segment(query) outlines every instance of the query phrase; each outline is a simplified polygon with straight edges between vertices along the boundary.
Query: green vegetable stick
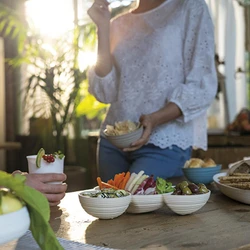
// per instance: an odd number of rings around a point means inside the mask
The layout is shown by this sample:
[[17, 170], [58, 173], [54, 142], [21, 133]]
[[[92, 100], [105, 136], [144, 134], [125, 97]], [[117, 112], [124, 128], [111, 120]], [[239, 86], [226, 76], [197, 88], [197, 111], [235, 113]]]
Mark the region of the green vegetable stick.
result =
[[3, 186], [13, 191], [16, 196], [20, 198], [25, 202], [27, 207], [29, 211], [30, 219], [31, 220], [30, 229], [35, 240], [42, 250], [47, 250], [51, 249], [56, 250], [63, 250], [63, 248], [58, 241], [53, 230], [52, 229], [49, 223], [50, 213], [50, 209], [49, 204], [47, 198], [43, 194], [36, 190], [30, 187], [25, 184], [26, 177], [22, 175], [17, 174], [13, 176], [3, 171], [0, 171], [0, 186]]

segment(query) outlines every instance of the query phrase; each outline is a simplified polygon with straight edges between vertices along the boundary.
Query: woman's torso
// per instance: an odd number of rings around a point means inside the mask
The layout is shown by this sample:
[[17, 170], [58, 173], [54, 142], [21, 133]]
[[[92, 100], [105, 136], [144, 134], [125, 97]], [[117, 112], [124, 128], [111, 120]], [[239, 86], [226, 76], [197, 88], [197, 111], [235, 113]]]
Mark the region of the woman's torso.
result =
[[[106, 118], [103, 124], [103, 128], [108, 124], [112, 124], [116, 121], [130, 120], [137, 121], [142, 114], [148, 114], [156, 111], [163, 107], [168, 101], [169, 95], [178, 84], [184, 84], [185, 80], [185, 74], [183, 54], [183, 45], [184, 41], [182, 8], [183, 0], [170, 0], [153, 10], [142, 14], [135, 14], [129, 13], [117, 18], [112, 24], [111, 50], [114, 57], [115, 65], [119, 73], [119, 89], [117, 101], [111, 104]], [[201, 117], [185, 124], [174, 121], [160, 126], [154, 130], [150, 138], [149, 142], [162, 148], [175, 145], [185, 149], [191, 146], [197, 146], [205, 149], [206, 145], [206, 124], [205, 117]], [[194, 129], [198, 133], [205, 136], [194, 137]]]

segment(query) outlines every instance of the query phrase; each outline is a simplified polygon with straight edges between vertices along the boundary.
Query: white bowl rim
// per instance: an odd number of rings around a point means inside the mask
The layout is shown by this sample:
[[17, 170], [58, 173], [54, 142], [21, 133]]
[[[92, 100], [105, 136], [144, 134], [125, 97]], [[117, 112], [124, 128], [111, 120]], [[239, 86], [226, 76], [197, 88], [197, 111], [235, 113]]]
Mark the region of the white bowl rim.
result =
[[110, 135], [106, 134], [106, 129], [103, 130], [104, 135], [109, 138], [117, 138], [127, 136], [132, 134], [141, 130], [143, 130], [143, 126], [141, 124], [137, 123], [138, 124], [140, 125], [134, 130], [125, 134], [119, 135]]
[[104, 198], [92, 197], [84, 195], [82, 194], [85, 192], [92, 192], [96, 193], [100, 191], [101, 190], [96, 189], [92, 188], [94, 189], [88, 189], [80, 191], [81, 192], [77, 195], [80, 197], [90, 199], [94, 199], [109, 200], [113, 200], [119, 198], [119, 199], [122, 198], [127, 198], [132, 196], [130, 192], [126, 191], [128, 194], [128, 195], [115, 198]]
[[[208, 189], [209, 192], [200, 194], [188, 195], [172, 195], [169, 197], [188, 197], [188, 198], [193, 197], [198, 197], [207, 196], [211, 194], [211, 190]], [[187, 198], [183, 198], [186, 199], [187, 199]]]
[[17, 210], [9, 213], [7, 213], [0, 215], [1, 218], [7, 217], [15, 214], [22, 213], [22, 211], [27, 210], [28, 212], [27, 206], [24, 205], [24, 206]]
[[151, 198], [152, 197], [156, 197], [157, 196], [158, 197], [162, 195], [163, 194], [132, 194], [132, 197], [147, 197]]

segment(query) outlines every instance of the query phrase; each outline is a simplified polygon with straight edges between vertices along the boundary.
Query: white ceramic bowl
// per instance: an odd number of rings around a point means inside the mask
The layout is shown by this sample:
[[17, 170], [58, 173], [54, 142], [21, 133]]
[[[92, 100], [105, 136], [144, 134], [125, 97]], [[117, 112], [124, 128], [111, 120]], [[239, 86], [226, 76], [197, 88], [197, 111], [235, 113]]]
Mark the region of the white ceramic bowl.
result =
[[0, 234], [0, 245], [4, 244], [8, 242], [19, 238], [24, 235], [29, 228], [30, 224], [30, 219], [28, 209], [24, 207], [19, 210], [14, 212], [2, 215], [0, 215], [0, 223], [1, 227]]
[[85, 193], [89, 193], [98, 192], [98, 190], [94, 189], [87, 189], [89, 190], [84, 190], [77, 196], [79, 196], [79, 200], [83, 209], [89, 214], [97, 218], [102, 219], [112, 219], [117, 217], [121, 215], [125, 212], [129, 205], [131, 201], [131, 193], [127, 196], [125, 196], [117, 198], [104, 198], [92, 197], [84, 195], [82, 194]]
[[104, 130], [104, 132], [106, 139], [111, 143], [117, 147], [123, 149], [121, 148], [126, 148], [131, 146], [131, 144], [141, 138], [143, 132], [143, 128], [141, 125], [139, 128], [134, 131], [123, 135], [119, 135], [111, 136], [106, 134]]
[[145, 213], [154, 211], [162, 207], [164, 204], [163, 198], [161, 194], [157, 194], [153, 195], [132, 195], [132, 199], [130, 204], [126, 212], [131, 213]]
[[180, 215], [185, 215], [193, 213], [197, 211], [203, 207], [207, 202], [210, 196], [211, 192], [209, 189], [209, 192], [204, 194], [190, 195], [177, 195], [167, 194], [163, 194], [163, 198], [166, 205], [174, 212]]
[[224, 176], [226, 176], [226, 173], [221, 173], [214, 175], [213, 179], [216, 185], [222, 193], [230, 198], [235, 200], [246, 204], [250, 204], [250, 190], [245, 190], [232, 187], [222, 184], [219, 181], [219, 177]]

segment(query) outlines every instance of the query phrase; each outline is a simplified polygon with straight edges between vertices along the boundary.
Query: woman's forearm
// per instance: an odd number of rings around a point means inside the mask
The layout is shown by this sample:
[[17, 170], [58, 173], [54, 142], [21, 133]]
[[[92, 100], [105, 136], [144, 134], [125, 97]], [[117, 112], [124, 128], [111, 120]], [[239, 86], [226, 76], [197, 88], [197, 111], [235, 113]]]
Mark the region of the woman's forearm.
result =
[[112, 58], [110, 51], [110, 27], [108, 24], [108, 26], [98, 29], [98, 53], [97, 62], [95, 67], [95, 71], [98, 76], [103, 77], [107, 75], [112, 69], [113, 65]]
[[134, 143], [132, 144], [130, 148], [122, 149], [126, 152], [137, 150], [148, 142], [150, 138], [150, 136], [154, 128], [161, 125], [176, 119], [182, 115], [182, 111], [181, 110], [175, 103], [171, 102], [159, 110], [153, 113], [145, 115], [140, 116], [140, 122], [144, 129], [143, 133], [140, 139]]
[[182, 115], [182, 111], [181, 110], [175, 103], [169, 102], [169, 103], [165, 105], [162, 109], [151, 114], [151, 117], [154, 122], [154, 127], [161, 125], [176, 119]]

